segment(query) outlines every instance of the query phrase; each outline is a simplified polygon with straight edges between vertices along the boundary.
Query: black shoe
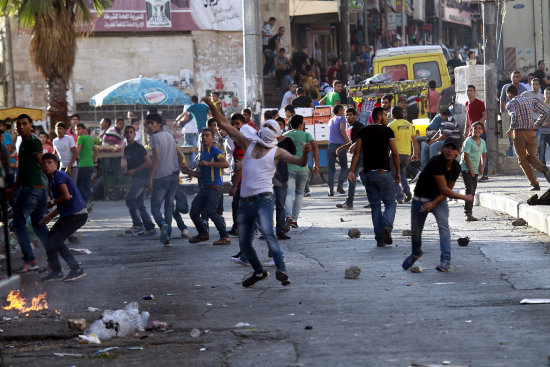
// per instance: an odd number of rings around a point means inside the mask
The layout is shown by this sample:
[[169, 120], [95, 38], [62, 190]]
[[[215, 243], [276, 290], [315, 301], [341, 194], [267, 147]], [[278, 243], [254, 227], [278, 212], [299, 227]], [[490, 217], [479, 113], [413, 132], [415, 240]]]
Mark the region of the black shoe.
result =
[[540, 187], [539, 184], [537, 184], [533, 186], [530, 190], [531, 191], [540, 191]]
[[277, 239], [280, 240], [289, 240], [292, 238], [284, 233], [280, 233], [278, 234], [277, 235]]
[[337, 187], [337, 192], [341, 194], [345, 194], [345, 189], [344, 191], [343, 187]]
[[287, 273], [283, 271], [279, 270], [277, 270], [276, 273], [276, 279], [280, 281], [283, 286], [287, 286], [291, 284]]
[[237, 228], [233, 228], [227, 233], [230, 235], [234, 236], [238, 236], [238, 230]]
[[382, 230], [383, 240], [384, 244], [392, 244], [393, 242], [391, 234], [391, 228], [389, 227], [384, 227]]
[[241, 254], [241, 251], [239, 251], [236, 255], [232, 256], [232, 257], [236, 258], [240, 258]]
[[265, 240], [266, 239], [264, 235], [261, 235], [257, 238], [260, 240]]
[[407, 202], [411, 201], [412, 197], [412, 196], [410, 193], [408, 196], [407, 194], [404, 201]]
[[248, 278], [243, 281], [242, 283], [243, 287], [250, 287], [259, 281], [267, 279], [269, 277], [269, 273], [268, 272], [264, 270], [261, 276], [258, 276], [254, 273]]
[[329, 190], [328, 195], [330, 197], [334, 196], [334, 191], [333, 190]]
[[86, 276], [86, 274], [83, 269], [80, 268], [76, 270], [72, 270], [63, 280], [64, 282], [73, 281], [81, 278]]
[[377, 247], [384, 247], [386, 246], [383, 239], [378, 239], [380, 240], [376, 240], [377, 244]]
[[350, 210], [353, 209], [353, 205], [351, 205], [346, 202], [343, 203], [337, 204], [336, 203], [336, 207], [339, 208]]
[[63, 279], [64, 276], [62, 272], [58, 272], [56, 273], [52, 272], [47, 275], [47, 276], [42, 278], [41, 281], [43, 282], [59, 280]]

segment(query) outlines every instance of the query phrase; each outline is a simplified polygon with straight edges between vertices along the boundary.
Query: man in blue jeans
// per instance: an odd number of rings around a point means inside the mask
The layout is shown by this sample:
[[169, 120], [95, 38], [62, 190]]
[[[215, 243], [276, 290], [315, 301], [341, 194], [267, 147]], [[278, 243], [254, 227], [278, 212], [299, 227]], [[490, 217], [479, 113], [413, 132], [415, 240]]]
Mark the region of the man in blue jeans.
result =
[[222, 178], [222, 170], [230, 166], [224, 156], [223, 152], [214, 145], [214, 131], [209, 128], [202, 130], [201, 138], [202, 144], [202, 151], [200, 152], [199, 171], [192, 171], [184, 168], [184, 172], [201, 180], [201, 187], [199, 192], [195, 197], [191, 205], [190, 216], [198, 232], [197, 235], [189, 239], [189, 243], [196, 243], [209, 240], [209, 231], [205, 224], [201, 218], [201, 213], [205, 209], [208, 216], [213, 222], [219, 233], [220, 239], [213, 242], [213, 245], [230, 245], [231, 241], [227, 232], [225, 222], [217, 209], [223, 194], [223, 190], [224, 184]]
[[23, 256], [24, 264], [13, 272], [20, 274], [38, 270], [38, 266], [34, 256], [25, 220], [30, 216], [33, 229], [41, 241], [45, 245], [49, 229], [41, 221], [44, 216], [47, 201], [46, 184], [41, 167], [41, 161], [43, 154], [43, 147], [39, 139], [31, 134], [32, 126], [32, 119], [24, 113], [16, 118], [16, 128], [22, 139], [18, 154], [19, 162], [16, 182], [6, 191], [6, 200], [10, 200], [18, 188], [21, 188], [14, 207], [13, 225]]
[[[149, 178], [148, 188], [152, 190], [151, 203], [151, 211], [156, 222], [160, 229], [160, 242], [166, 247], [171, 246], [170, 241], [172, 228], [171, 226], [174, 207], [174, 199], [178, 185], [179, 169], [180, 171], [177, 147], [175, 140], [170, 133], [163, 131], [162, 117], [155, 113], [146, 115], [146, 122], [149, 130], [152, 135], [150, 144], [153, 152], [153, 159], [151, 172]], [[164, 202], [164, 217], [159, 209]]]
[[349, 143], [349, 140], [346, 129], [346, 118], [344, 115], [344, 107], [341, 105], [335, 105], [333, 108], [334, 117], [329, 120], [329, 143], [327, 152], [328, 170], [328, 196], [334, 196], [334, 180], [336, 159], [338, 159], [340, 170], [337, 187], [337, 192], [344, 194], [343, 184], [347, 176], [348, 167], [347, 164], [347, 150], [339, 150], [337, 149]]
[[[395, 142], [395, 137], [393, 131], [387, 127], [388, 121], [386, 110], [377, 106], [373, 111], [372, 115], [374, 123], [365, 127], [359, 131], [354, 154], [348, 178], [351, 182], [356, 182], [355, 171], [358, 164], [361, 150], [363, 154], [363, 162], [365, 174], [367, 195], [371, 208], [371, 212], [377, 247], [383, 247], [393, 243], [391, 235], [396, 209], [396, 197], [394, 183], [400, 183], [399, 156]], [[392, 179], [389, 154], [390, 150], [396, 171]], [[383, 213], [380, 205], [383, 201], [385, 208]]]
[[260, 281], [269, 277], [269, 273], [265, 271], [253, 247], [256, 223], [260, 226], [260, 232], [264, 235], [276, 266], [276, 279], [280, 281], [283, 286], [288, 286], [290, 282], [285, 266], [283, 253], [275, 236], [273, 228], [273, 178], [277, 163], [281, 161], [306, 167], [309, 152], [311, 147], [309, 144], [304, 145], [301, 158], [291, 155], [287, 150], [277, 148], [278, 138], [282, 132], [278, 123], [273, 120], [267, 120], [253, 139], [246, 138], [242, 132], [230, 125], [225, 118], [215, 107], [208, 97], [202, 99], [209, 106], [213, 116], [233, 140], [242, 147], [245, 153], [242, 164], [241, 198], [238, 212], [239, 242], [240, 248], [254, 269], [254, 273], [242, 282], [243, 287], [249, 287]]
[[136, 133], [133, 126], [127, 126], [124, 131], [124, 135], [127, 141], [127, 145], [124, 149], [124, 153], [127, 164], [126, 170], [122, 173], [132, 177], [132, 182], [129, 190], [126, 196], [126, 206], [128, 207], [129, 213], [132, 219], [132, 227], [124, 232], [131, 235], [152, 235], [156, 233], [155, 226], [145, 206], [144, 202], [145, 194], [152, 164], [151, 160], [146, 150], [142, 145], [135, 141]]
[[431, 158], [426, 167], [422, 171], [415, 188], [411, 208], [411, 230], [412, 252], [404, 261], [402, 265], [404, 270], [408, 270], [424, 253], [421, 247], [421, 238], [425, 221], [429, 212], [433, 213], [437, 222], [440, 238], [440, 264], [435, 269], [439, 271], [446, 272], [450, 271], [451, 251], [451, 235], [448, 223], [449, 212], [447, 198], [453, 198], [473, 202], [473, 195], [462, 195], [452, 190], [461, 171], [460, 165], [455, 159], [460, 153], [460, 144], [458, 140], [453, 138], [447, 138], [444, 142], [441, 154]]

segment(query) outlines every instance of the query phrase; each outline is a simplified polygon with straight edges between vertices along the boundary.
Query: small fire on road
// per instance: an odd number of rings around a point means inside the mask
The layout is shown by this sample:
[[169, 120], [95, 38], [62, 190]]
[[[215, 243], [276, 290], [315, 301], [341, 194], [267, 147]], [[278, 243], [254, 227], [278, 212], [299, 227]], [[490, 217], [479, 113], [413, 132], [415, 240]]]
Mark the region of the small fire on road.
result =
[[40, 294], [36, 297], [32, 297], [31, 306], [27, 306], [27, 299], [21, 296], [20, 292], [17, 290], [11, 290], [7, 297], [8, 306], [1, 307], [5, 310], [17, 310], [21, 314], [26, 314], [28, 317], [28, 313], [32, 311], [38, 311], [48, 309], [48, 304], [46, 298], [47, 293]]

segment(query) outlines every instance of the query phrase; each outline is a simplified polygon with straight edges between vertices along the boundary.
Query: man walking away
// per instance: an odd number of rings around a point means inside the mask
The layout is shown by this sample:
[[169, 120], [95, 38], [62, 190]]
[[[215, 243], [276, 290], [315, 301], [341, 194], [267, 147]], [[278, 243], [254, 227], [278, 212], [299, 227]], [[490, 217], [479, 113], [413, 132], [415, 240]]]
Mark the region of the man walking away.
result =
[[16, 181], [6, 192], [6, 200], [10, 200], [16, 191], [21, 188], [13, 208], [14, 212], [13, 223], [15, 233], [23, 254], [24, 264], [14, 272], [20, 274], [39, 269], [34, 256], [28, 231], [26, 219], [30, 216], [33, 229], [41, 241], [45, 245], [49, 229], [44, 224], [40, 223], [43, 217], [47, 201], [46, 184], [41, 168], [41, 161], [43, 154], [43, 148], [39, 139], [31, 134], [32, 120], [29, 115], [24, 114], [17, 116], [16, 123], [17, 131], [22, 140], [18, 155], [19, 162]]
[[84, 124], [80, 123], [75, 127], [78, 135], [76, 148], [78, 153], [78, 166], [77, 187], [87, 206], [91, 205], [92, 202], [91, 181], [94, 170], [93, 151], [94, 144], [92, 138], [87, 134], [87, 130]]
[[428, 213], [432, 212], [436, 219], [440, 237], [440, 264], [435, 268], [439, 271], [446, 272], [450, 271], [451, 255], [451, 235], [448, 223], [449, 210], [446, 198], [460, 199], [469, 202], [473, 202], [473, 194], [462, 195], [452, 190], [461, 170], [460, 165], [455, 159], [460, 153], [460, 145], [458, 139], [448, 138], [443, 145], [441, 154], [431, 158], [426, 167], [422, 171], [414, 191], [414, 195], [411, 206], [411, 232], [412, 254], [407, 257], [402, 264], [403, 270], [408, 270], [424, 253], [421, 246], [422, 233]]
[[[367, 196], [371, 207], [371, 212], [377, 246], [382, 247], [393, 243], [391, 235], [396, 209], [396, 201], [394, 183], [400, 183], [399, 156], [395, 142], [393, 130], [387, 127], [387, 113], [382, 107], [376, 107], [372, 114], [374, 123], [360, 130], [350, 170], [348, 174], [348, 179], [353, 182], [356, 180], [355, 173], [359, 160], [361, 149], [363, 154], [363, 163], [365, 172]], [[389, 153], [390, 151], [396, 170], [393, 180], [391, 174]], [[382, 201], [386, 209], [382, 212], [381, 205]]]
[[132, 182], [129, 190], [126, 196], [126, 206], [128, 207], [129, 213], [132, 219], [132, 227], [124, 232], [133, 235], [151, 235], [156, 233], [155, 226], [152, 221], [150, 216], [145, 207], [144, 200], [152, 164], [151, 160], [147, 152], [143, 146], [135, 141], [135, 129], [131, 126], [127, 126], [124, 131], [124, 135], [127, 141], [127, 145], [124, 149], [124, 154], [127, 164], [126, 170], [124, 174], [132, 177]]
[[[507, 96], [510, 101], [506, 105], [506, 109], [510, 115], [511, 119], [511, 123], [510, 128], [507, 132], [508, 137], [512, 138], [514, 149], [518, 157], [519, 163], [524, 173], [532, 186], [531, 191], [539, 191], [540, 187], [533, 169], [543, 173], [546, 179], [550, 182], [550, 172], [549, 168], [536, 158], [537, 143], [536, 138], [536, 131], [548, 117], [548, 111], [545, 105], [536, 99], [531, 99], [518, 96], [518, 90], [514, 85], [510, 85], [506, 90]], [[537, 120], [533, 122], [532, 113], [536, 112], [540, 114]]]
[[[171, 134], [162, 130], [163, 125], [161, 116], [157, 114], [147, 114], [146, 119], [147, 125], [151, 134], [151, 139], [150, 143], [153, 153], [153, 158], [152, 167], [149, 178], [148, 188], [152, 190], [151, 203], [151, 211], [156, 222], [160, 229], [160, 242], [166, 247], [170, 246], [172, 215], [174, 207], [174, 200], [178, 184], [179, 168], [179, 164], [176, 142]], [[164, 217], [161, 212], [160, 207], [164, 203]]]
[[[56, 205], [56, 209], [52, 211], [42, 219], [40, 223], [44, 225], [48, 224], [58, 214], [60, 218], [54, 225], [48, 233], [45, 245], [48, 261], [51, 271], [42, 281], [52, 281], [60, 279], [64, 281], [73, 281], [86, 276], [86, 274], [64, 243], [69, 236], [74, 233], [85, 224], [88, 218], [88, 213], [83, 199], [70, 176], [64, 172], [57, 170], [58, 166], [58, 161], [56, 156], [50, 153], [45, 153], [42, 158], [42, 169], [48, 178], [51, 191], [54, 199], [48, 202], [47, 208], [51, 208]], [[59, 253], [71, 269], [67, 276], [63, 277], [62, 267], [59, 262], [58, 255]]]
[[336, 152], [340, 147], [349, 143], [349, 139], [347, 135], [346, 126], [346, 118], [344, 115], [344, 107], [338, 104], [333, 107], [333, 111], [334, 117], [329, 120], [329, 143], [327, 152], [328, 170], [328, 196], [334, 196], [334, 180], [336, 159], [338, 159], [340, 170], [337, 187], [337, 192], [344, 194], [343, 183], [347, 176], [348, 167], [347, 162], [347, 155], [345, 150], [340, 151], [338, 155]]

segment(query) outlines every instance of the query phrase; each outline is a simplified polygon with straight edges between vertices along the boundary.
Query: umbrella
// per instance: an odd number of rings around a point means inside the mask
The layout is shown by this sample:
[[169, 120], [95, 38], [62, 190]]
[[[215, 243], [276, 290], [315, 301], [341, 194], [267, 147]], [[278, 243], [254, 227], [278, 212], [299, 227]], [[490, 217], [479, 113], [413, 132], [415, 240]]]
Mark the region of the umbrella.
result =
[[176, 88], [173, 87], [164, 82], [148, 78], [140, 77], [120, 82], [111, 86], [95, 95], [90, 100], [90, 105], [98, 107], [105, 105], [133, 105], [137, 104], [142, 105], [185, 105], [191, 103], [190, 97]]

